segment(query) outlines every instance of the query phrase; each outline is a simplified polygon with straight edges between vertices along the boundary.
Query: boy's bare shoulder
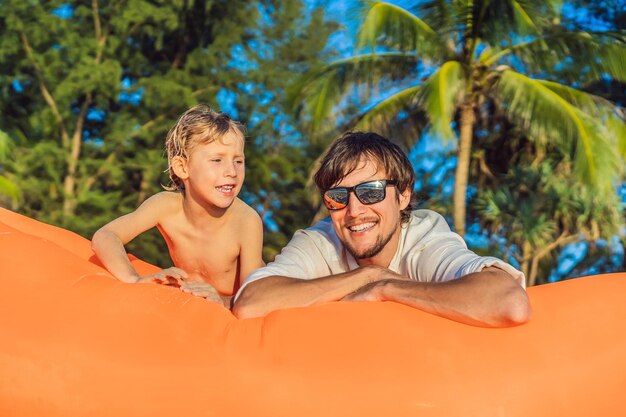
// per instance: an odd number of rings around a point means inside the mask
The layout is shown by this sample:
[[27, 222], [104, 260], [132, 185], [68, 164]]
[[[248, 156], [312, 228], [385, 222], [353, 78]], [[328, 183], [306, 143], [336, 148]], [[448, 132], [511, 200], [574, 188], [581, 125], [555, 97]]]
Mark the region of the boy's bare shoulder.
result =
[[182, 210], [182, 205], [183, 197], [181, 192], [164, 191], [153, 195], [146, 200], [142, 205], [143, 208], [153, 211], [158, 211], [159, 213], [167, 215], [176, 213]]
[[250, 206], [240, 199], [236, 198], [234, 206], [236, 215], [240, 222], [244, 225], [257, 225], [263, 222], [262, 221], [260, 215]]
[[161, 201], [173, 203], [178, 203], [182, 202], [183, 198], [183, 192], [181, 191], [162, 191], [153, 195], [151, 198], [157, 199]]

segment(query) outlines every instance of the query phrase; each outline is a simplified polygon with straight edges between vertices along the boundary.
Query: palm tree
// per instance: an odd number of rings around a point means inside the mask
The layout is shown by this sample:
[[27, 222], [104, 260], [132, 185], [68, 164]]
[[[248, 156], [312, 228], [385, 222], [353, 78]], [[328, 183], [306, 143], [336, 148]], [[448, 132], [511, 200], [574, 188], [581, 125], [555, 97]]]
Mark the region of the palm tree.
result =
[[614, 194], [614, 182], [626, 156], [626, 130], [623, 116], [613, 103], [575, 88], [580, 82], [591, 82], [607, 75], [617, 80], [626, 80], [626, 31], [597, 32], [566, 30], [559, 17], [556, 0], [432, 0], [418, 3], [416, 13], [387, 2], [371, 2], [365, 5], [363, 22], [358, 33], [357, 55], [331, 63], [306, 76], [296, 88], [296, 96], [303, 104], [299, 110], [309, 115], [313, 130], [328, 124], [329, 114], [341, 121], [340, 110], [351, 93], [366, 109], [343, 125], [374, 130], [401, 129], [405, 136], [394, 136], [410, 147], [425, 130], [443, 140], [457, 140], [457, 161], [453, 199], [454, 229], [463, 236], [465, 232], [467, 187], [473, 147], [481, 147], [475, 136], [475, 125], [479, 115], [493, 108], [505, 115], [511, 123], [521, 128], [538, 149], [545, 145], [557, 146], [571, 161], [574, 173], [599, 196]]
[[478, 192], [474, 207], [480, 214], [481, 226], [494, 234], [506, 235], [506, 253], [516, 259], [527, 278], [528, 286], [543, 283], [557, 263], [555, 253], [570, 243], [580, 241], [594, 242], [601, 238], [609, 238], [616, 234], [624, 222], [616, 193], [607, 199], [595, 199], [589, 190], [580, 183], [563, 165], [552, 159], [553, 153], [538, 163], [535, 159], [530, 163], [520, 161], [490, 187]]

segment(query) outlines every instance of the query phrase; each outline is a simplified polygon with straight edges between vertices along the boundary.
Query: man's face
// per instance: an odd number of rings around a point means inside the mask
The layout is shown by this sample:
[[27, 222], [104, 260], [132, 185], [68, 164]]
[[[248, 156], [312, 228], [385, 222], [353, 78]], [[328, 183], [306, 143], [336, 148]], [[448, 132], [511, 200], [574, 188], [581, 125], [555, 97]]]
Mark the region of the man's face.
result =
[[[339, 238], [347, 249], [357, 260], [360, 265], [373, 264], [387, 267], [391, 261], [397, 249], [401, 226], [400, 217], [400, 211], [408, 206], [410, 195], [409, 190], [402, 194], [398, 192], [395, 186], [388, 185], [386, 189], [386, 198], [377, 204], [363, 205], [354, 194], [350, 192], [348, 206], [340, 210], [329, 210], [335, 231]], [[356, 169], [332, 187], [352, 187], [368, 181], [389, 179], [384, 169], [379, 169], [377, 163], [369, 159], [361, 158]]]

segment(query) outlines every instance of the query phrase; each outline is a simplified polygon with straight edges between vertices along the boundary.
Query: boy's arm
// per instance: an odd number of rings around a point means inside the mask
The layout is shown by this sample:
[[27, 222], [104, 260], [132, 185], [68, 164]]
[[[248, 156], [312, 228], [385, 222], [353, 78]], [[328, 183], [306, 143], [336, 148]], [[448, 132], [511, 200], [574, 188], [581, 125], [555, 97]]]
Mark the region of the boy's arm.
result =
[[[143, 232], [157, 225], [160, 217], [170, 203], [168, 193], [160, 193], [151, 197], [138, 207], [135, 211], [115, 219], [98, 230], [92, 238], [92, 249], [106, 268], [117, 278], [122, 281], [132, 283], [139, 282], [141, 278], [130, 262], [127, 255], [124, 245]], [[164, 277], [155, 277], [159, 279], [167, 280], [167, 276], [181, 275], [185, 272], [177, 268], [171, 268], [166, 271], [159, 272]]]
[[244, 221], [244, 230], [242, 230], [239, 260], [240, 264], [239, 273], [239, 284], [255, 270], [261, 267], [265, 266], [262, 256], [263, 236], [263, 224], [261, 218], [254, 210], [250, 209], [250, 215], [247, 215]]

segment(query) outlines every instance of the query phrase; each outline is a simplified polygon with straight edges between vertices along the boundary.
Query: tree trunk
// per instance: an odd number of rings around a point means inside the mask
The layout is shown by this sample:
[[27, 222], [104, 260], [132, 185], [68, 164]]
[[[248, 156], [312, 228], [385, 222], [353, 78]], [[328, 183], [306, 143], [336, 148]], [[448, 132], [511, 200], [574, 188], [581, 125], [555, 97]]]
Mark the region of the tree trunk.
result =
[[528, 287], [536, 285], [537, 281], [537, 277], [539, 270], [539, 262], [552, 251], [558, 247], [562, 247], [578, 239], [578, 235], [569, 235], [567, 231], [564, 231], [554, 242], [533, 253], [533, 249], [528, 241], [525, 241], [523, 247], [523, 254], [522, 271], [526, 276]]
[[529, 275], [527, 279], [527, 286], [530, 287], [535, 285], [536, 283], [539, 266], [539, 263], [540, 259], [544, 256], [537, 255], [532, 258], [532, 259], [530, 271]]
[[71, 144], [71, 148], [67, 163], [68, 165], [68, 171], [64, 179], [64, 186], [63, 217], [64, 221], [74, 214], [77, 202], [76, 195], [76, 181], [77, 169], [80, 156], [84, 123], [88, 109], [91, 103], [91, 96], [89, 93], [81, 107], [81, 110], [78, 116]]
[[455, 182], [453, 198], [453, 217], [454, 229], [459, 235], [464, 236], [466, 227], [466, 202], [467, 188], [469, 173], [469, 168], [471, 157], [471, 151], [474, 123], [475, 125], [475, 115], [473, 106], [467, 102], [461, 109], [461, 121], [459, 146], [455, 176]]
[[[63, 209], [63, 218], [65, 222], [74, 213], [77, 203], [76, 189], [77, 175], [77, 170], [80, 158], [83, 136], [83, 130], [88, 110], [92, 102], [92, 94], [88, 93], [85, 98], [78, 115], [71, 143], [67, 162], [68, 166], [68, 170], [63, 183], [64, 194]], [[99, 6], [97, 0], [92, 0], [92, 16], [94, 20], [94, 33], [98, 46], [94, 60], [97, 65], [101, 63], [102, 56], [107, 38], [107, 34], [102, 32], [102, 28], [99, 13]]]

